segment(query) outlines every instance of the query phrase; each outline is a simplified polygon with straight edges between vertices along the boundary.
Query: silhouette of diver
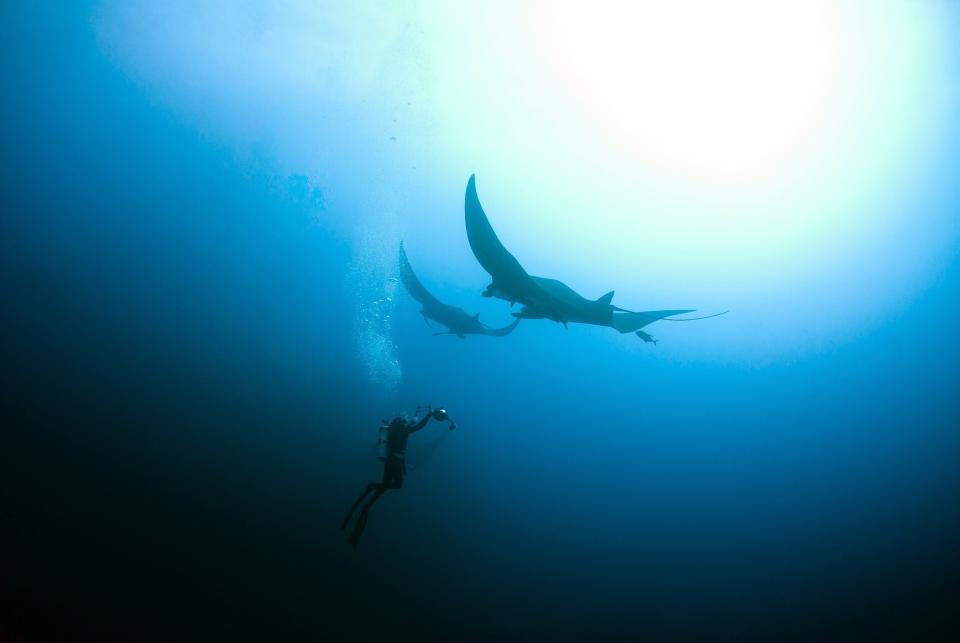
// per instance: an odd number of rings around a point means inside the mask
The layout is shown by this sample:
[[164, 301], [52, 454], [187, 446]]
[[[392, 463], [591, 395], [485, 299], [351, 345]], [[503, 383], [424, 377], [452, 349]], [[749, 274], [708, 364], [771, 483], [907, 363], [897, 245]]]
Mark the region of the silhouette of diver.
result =
[[456, 429], [456, 425], [448, 415], [444, 408], [418, 407], [417, 412], [425, 408], [428, 412], [422, 419], [409, 421], [402, 417], [396, 417], [390, 422], [385, 421], [381, 424], [379, 441], [380, 451], [379, 459], [384, 462], [383, 482], [370, 482], [348, 512], [341, 526], [342, 530], [346, 529], [351, 517], [366, 497], [373, 491], [373, 495], [364, 505], [359, 515], [349, 538], [351, 545], [356, 547], [367, 523], [369, 511], [373, 504], [388, 490], [401, 488], [406, 469], [406, 449], [409, 436], [423, 428], [431, 419], [450, 422], [450, 430]]

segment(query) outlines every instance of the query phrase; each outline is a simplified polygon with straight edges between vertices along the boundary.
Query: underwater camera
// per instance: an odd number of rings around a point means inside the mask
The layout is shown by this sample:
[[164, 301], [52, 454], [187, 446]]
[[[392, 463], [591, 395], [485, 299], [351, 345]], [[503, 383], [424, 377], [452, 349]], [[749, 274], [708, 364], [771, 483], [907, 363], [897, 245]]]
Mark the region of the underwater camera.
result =
[[425, 410], [435, 421], [445, 421], [449, 423], [449, 429], [454, 430], [457, 426], [456, 424], [449, 415], [445, 408], [440, 407], [435, 409], [430, 406], [419, 406], [416, 410], [417, 415], [421, 410]]

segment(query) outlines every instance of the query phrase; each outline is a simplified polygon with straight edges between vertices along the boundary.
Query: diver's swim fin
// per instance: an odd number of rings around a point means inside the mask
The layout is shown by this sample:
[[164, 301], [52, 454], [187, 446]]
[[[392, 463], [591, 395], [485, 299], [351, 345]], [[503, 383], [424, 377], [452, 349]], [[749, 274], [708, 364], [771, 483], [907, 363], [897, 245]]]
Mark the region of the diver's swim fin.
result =
[[368, 485], [364, 492], [359, 496], [348, 512], [341, 526], [341, 530], [345, 530], [353, 514], [367, 496], [373, 489], [373, 485]]
[[353, 548], [356, 548], [364, 530], [368, 519], [368, 511], [364, 510], [359, 516], [349, 537], [349, 541]]

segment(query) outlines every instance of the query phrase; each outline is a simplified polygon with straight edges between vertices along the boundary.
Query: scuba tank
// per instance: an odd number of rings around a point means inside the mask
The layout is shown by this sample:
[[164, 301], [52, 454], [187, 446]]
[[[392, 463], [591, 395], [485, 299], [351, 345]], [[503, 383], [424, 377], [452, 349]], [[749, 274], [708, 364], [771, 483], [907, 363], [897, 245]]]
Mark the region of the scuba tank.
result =
[[377, 443], [378, 449], [378, 454], [377, 459], [381, 461], [386, 461], [388, 458], [388, 436], [390, 424], [388, 420], [383, 420], [379, 428], [378, 439]]

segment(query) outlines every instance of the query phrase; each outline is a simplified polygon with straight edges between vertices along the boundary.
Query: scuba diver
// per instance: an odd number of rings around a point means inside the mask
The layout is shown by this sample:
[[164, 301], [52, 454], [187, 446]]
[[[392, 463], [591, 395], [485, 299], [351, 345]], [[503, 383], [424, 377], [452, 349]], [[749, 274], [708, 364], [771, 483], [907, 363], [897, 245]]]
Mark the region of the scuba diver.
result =
[[443, 408], [434, 409], [430, 406], [417, 408], [415, 414], [426, 408], [427, 414], [419, 420], [409, 421], [404, 417], [397, 417], [390, 421], [384, 420], [380, 427], [380, 436], [378, 442], [380, 453], [378, 459], [384, 462], [383, 482], [370, 482], [348, 512], [341, 526], [342, 530], [346, 529], [352, 515], [367, 496], [374, 491], [373, 495], [364, 505], [359, 515], [349, 538], [351, 544], [356, 547], [367, 523], [369, 510], [376, 501], [388, 490], [401, 488], [406, 469], [406, 449], [409, 436], [423, 428], [431, 419], [449, 422], [451, 431], [455, 429], [456, 425]]

